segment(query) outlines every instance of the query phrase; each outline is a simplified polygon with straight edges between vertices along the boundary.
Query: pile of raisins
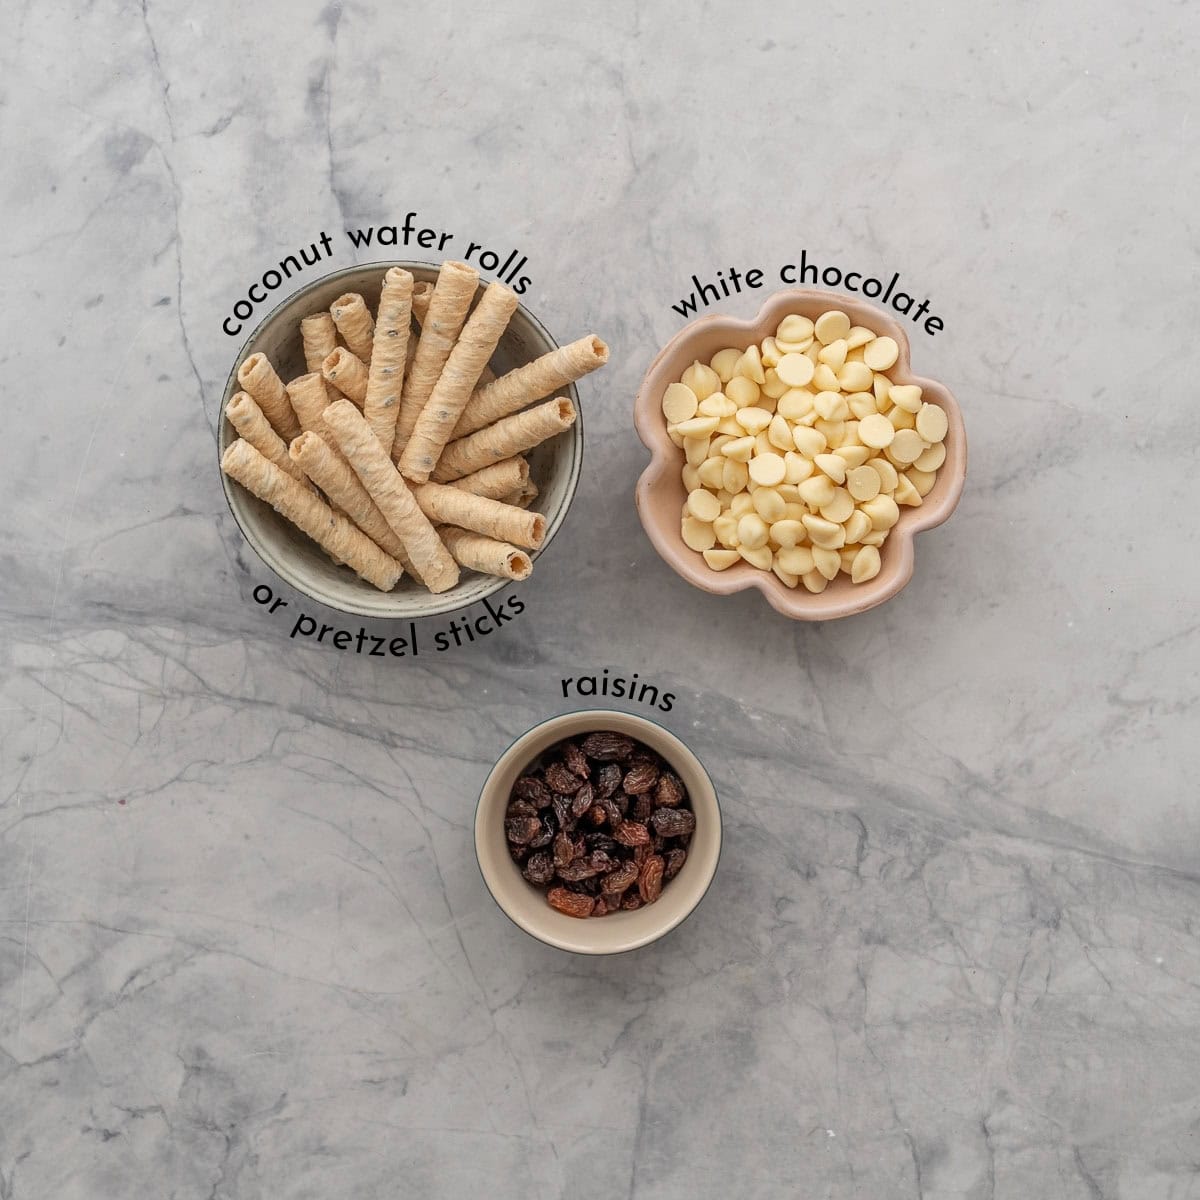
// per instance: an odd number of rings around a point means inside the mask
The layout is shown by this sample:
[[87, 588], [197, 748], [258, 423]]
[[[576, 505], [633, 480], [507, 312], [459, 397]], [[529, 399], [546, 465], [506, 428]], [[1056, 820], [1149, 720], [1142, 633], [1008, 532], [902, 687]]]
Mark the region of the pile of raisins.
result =
[[504, 821], [510, 853], [530, 883], [545, 889], [549, 905], [572, 917], [604, 916], [619, 909], [634, 910], [657, 900], [663, 888], [683, 867], [695, 822], [685, 786], [668, 764], [652, 749], [620, 733], [599, 730], [578, 740], [565, 739], [544, 753], [535, 767], [515, 782]]

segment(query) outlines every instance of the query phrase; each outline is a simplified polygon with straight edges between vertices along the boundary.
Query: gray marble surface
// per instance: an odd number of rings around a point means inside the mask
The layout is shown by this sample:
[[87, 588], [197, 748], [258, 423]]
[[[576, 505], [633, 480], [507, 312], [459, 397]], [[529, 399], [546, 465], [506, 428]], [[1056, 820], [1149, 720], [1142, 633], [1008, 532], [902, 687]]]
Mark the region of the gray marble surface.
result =
[[[1196, 8], [1185, 4], [825, 4], [722, 3], [687, 12], [643, 5], [284, 3], [34, 5], [5, 12], [0, 83], [4, 428], [0, 497], [0, 1196], [6, 1199], [398, 1197], [969, 1197], [1176, 1200], [1200, 1196], [1200, 854], [1196, 485]], [[428, 226], [529, 256], [529, 305], [561, 339], [596, 330], [612, 344], [611, 366], [582, 386], [588, 430], [586, 473], [568, 525], [527, 587], [522, 618], [467, 649], [382, 663], [296, 642], [250, 595], [273, 578], [242, 543], [221, 496], [213, 437], [220, 393], [237, 345], [220, 323], [261, 272], [325, 230], [336, 240], [331, 267], [354, 263], [344, 229], [400, 220], [411, 210]], [[915, 368], [946, 380], [962, 401], [973, 451], [968, 489], [953, 521], [919, 539], [917, 578], [885, 608], [823, 628], [786, 623], [750, 593], [722, 601], [690, 590], [659, 561], [640, 531], [630, 493], [646, 457], [630, 427], [630, 399], [693, 272], [778, 267], [805, 251], [819, 261], [902, 278], [945, 319], [942, 334], [913, 334]], [[662, 944], [610, 961], [579, 960], [536, 944], [498, 914], [475, 869], [469, 825], [480, 780], [511, 737], [564, 707], [559, 678], [605, 667], [648, 677], [679, 697], [667, 722], [704, 755], [723, 795], [727, 843], [717, 880], [696, 916]], [[749, 315], [758, 299], [744, 294], [721, 308]]]

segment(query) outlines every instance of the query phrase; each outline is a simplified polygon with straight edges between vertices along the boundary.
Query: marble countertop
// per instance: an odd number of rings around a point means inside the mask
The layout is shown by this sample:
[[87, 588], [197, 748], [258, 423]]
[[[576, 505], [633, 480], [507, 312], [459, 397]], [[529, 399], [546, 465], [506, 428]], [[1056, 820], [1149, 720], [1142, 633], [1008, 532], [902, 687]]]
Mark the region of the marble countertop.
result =
[[[0, 492], [0, 1198], [22, 1200], [442, 1197], [963, 1197], [1174, 1200], [1200, 1196], [1200, 776], [1195, 344], [1197, 42], [1194, 12], [1163, 0], [1098, 13], [1085, 4], [828, 4], [810, 14], [757, 0], [676, 13], [623, 0], [591, 11], [528, 0], [490, 7], [319, 3], [34, 5], [6, 14], [0, 111], [7, 157], [0, 185], [5, 437]], [[567, 526], [526, 587], [521, 619], [464, 649], [384, 662], [298, 641], [251, 597], [263, 582], [303, 606], [248, 550], [224, 506], [214, 452], [219, 397], [239, 343], [220, 324], [261, 273], [327, 230], [333, 268], [356, 262], [345, 229], [402, 221], [411, 210], [428, 226], [528, 256], [526, 302], [561, 340], [596, 331], [612, 345], [611, 365], [581, 386], [588, 431], [584, 478]], [[724, 600], [691, 590], [658, 559], [637, 524], [631, 488], [647, 457], [631, 429], [630, 400], [695, 274], [777, 268], [807, 258], [904, 280], [945, 319], [941, 333], [912, 333], [915, 370], [945, 380], [963, 404], [973, 454], [967, 491], [951, 523], [919, 537], [915, 580], [882, 609], [832, 625], [789, 624], [749, 592]], [[606, 668], [647, 678], [678, 697], [665, 722], [704, 755], [724, 801], [726, 853], [697, 914], [661, 944], [611, 960], [583, 960], [543, 947], [505, 921], [482, 886], [471, 844], [473, 801], [492, 760], [524, 728], [566, 707], [560, 679]], [[744, 293], [719, 308], [749, 316], [760, 298]]]

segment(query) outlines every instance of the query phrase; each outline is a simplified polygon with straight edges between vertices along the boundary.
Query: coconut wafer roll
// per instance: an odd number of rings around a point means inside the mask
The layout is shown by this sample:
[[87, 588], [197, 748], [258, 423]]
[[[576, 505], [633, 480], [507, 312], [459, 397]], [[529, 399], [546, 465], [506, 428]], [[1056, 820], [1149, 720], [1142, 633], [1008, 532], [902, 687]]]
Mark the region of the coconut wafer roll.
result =
[[228, 403], [225, 410], [227, 416], [239, 434], [272, 463], [303, 483], [305, 475], [288, 456], [288, 448], [271, 427], [257, 404], [249, 394], [243, 391], [235, 394]]
[[256, 353], [251, 355], [239, 366], [237, 376], [239, 384], [253, 398], [276, 433], [286, 442], [299, 435], [301, 430], [284, 385], [265, 355]]
[[299, 469], [326, 494], [332, 504], [336, 506], [391, 557], [403, 562], [405, 554], [403, 545], [392, 530], [355, 473], [342, 456], [314, 432], [305, 432], [291, 443], [288, 453], [293, 466]]
[[411, 328], [411, 310], [413, 275], [404, 269], [393, 267], [385, 274], [376, 320], [372, 355], [365, 395], [364, 415], [386, 453], [390, 455], [394, 440], [396, 422], [399, 411]]
[[445, 363], [431, 394], [418, 416], [415, 426], [399, 461], [399, 469], [407, 478], [419, 483], [427, 481], [453, 431], [482, 371], [496, 348], [518, 303], [516, 294], [502, 284], [492, 283], [487, 288], [465, 324]]
[[453, 486], [474, 495], [495, 499], [502, 499], [520, 490], [529, 480], [529, 464], [523, 457], [517, 456], [469, 474], [453, 482]]
[[432, 477], [435, 482], [452, 482], [483, 467], [529, 450], [570, 427], [575, 422], [577, 415], [574, 405], [568, 397], [560, 397], [516, 414], [449, 444], [446, 448]]
[[293, 478], [267, 459], [245, 439], [238, 439], [227, 448], [222, 458], [222, 468], [224, 472], [315, 540], [334, 558], [347, 564], [361, 577], [383, 591], [390, 591], [401, 576], [402, 568], [346, 517], [336, 513], [307, 487]]
[[356, 293], [346, 293], [334, 300], [330, 308], [332, 318], [347, 347], [367, 365], [371, 360], [374, 322], [363, 297]]
[[413, 489], [413, 495], [423, 511], [434, 523], [451, 525], [532, 549], [537, 549], [545, 538], [546, 520], [542, 514], [535, 513], [491, 499], [464, 492], [454, 487], [433, 483], [420, 485]]
[[[368, 368], [361, 359], [346, 347], [337, 347], [322, 362], [317, 368], [326, 382], [332, 384], [339, 393], [352, 401], [361, 410], [364, 405], [368, 381]], [[329, 402], [339, 398], [336, 394]]]
[[422, 326], [421, 335], [414, 354], [412, 370], [404, 387], [392, 451], [393, 460], [399, 462], [416, 425], [419, 416], [430, 396], [463, 326], [478, 285], [478, 273], [464, 262], [448, 261], [443, 263]]
[[605, 364], [608, 359], [608, 347], [598, 336], [589, 335], [540, 357], [532, 362], [507, 373], [475, 391], [465, 408], [454, 431], [454, 438], [461, 438], [524, 408], [534, 401], [550, 395]]
[[324, 413], [329, 404], [322, 376], [314, 371], [291, 380], [286, 386], [287, 393], [299, 422], [302, 432], [315, 432], [326, 437], [326, 428], [324, 422]]
[[[337, 347], [337, 332], [331, 316], [326, 310], [301, 319], [300, 326], [303, 349], [307, 371], [320, 373], [324, 361]], [[326, 381], [326, 390], [330, 404], [339, 397], [340, 393], [334, 385]]]
[[446, 526], [439, 529], [439, 533], [451, 554], [463, 566], [486, 574], [518, 581], [528, 578], [532, 571], [532, 563], [529, 555], [515, 546], [463, 529]]
[[412, 298], [412, 314], [420, 326], [424, 324], [434, 289], [434, 285], [427, 281], [414, 282]]
[[[424, 281], [414, 284], [412, 303], [412, 313], [419, 326], [423, 325], [433, 290], [433, 285]], [[485, 365], [480, 374], [478, 386], [489, 383], [496, 378], [495, 374], [489, 366]], [[409, 356], [405, 375], [410, 374], [414, 357], [416, 343], [419, 338], [419, 334], [414, 336], [409, 348]]]
[[430, 590], [436, 593], [446, 591], [458, 582], [460, 570], [363, 417], [349, 400], [341, 400], [329, 406], [324, 415], [326, 423], [341, 450], [404, 547], [415, 569]]

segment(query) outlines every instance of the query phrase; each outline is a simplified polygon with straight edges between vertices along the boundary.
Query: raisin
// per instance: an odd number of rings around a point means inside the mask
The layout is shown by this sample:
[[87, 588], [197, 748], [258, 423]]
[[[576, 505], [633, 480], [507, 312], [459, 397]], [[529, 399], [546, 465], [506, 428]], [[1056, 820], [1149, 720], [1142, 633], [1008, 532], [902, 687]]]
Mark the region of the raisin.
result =
[[587, 735], [582, 744], [582, 748], [587, 757], [597, 761], [619, 761], [630, 758], [634, 750], [634, 744], [632, 740], [618, 733], [610, 731], [600, 731]]
[[605, 764], [597, 773], [595, 786], [596, 794], [601, 797], [609, 797], [614, 795], [620, 787], [622, 776], [621, 768], [616, 762]]
[[659, 779], [655, 794], [655, 802], [658, 806], [673, 807], [677, 806], [683, 802], [686, 796], [682, 783], [675, 775], [669, 772], [664, 772]]
[[516, 781], [513, 788], [513, 796], [530, 802], [539, 808], [547, 806], [551, 803], [553, 794], [543, 781], [533, 776], [523, 776]]
[[560, 763], [553, 763], [545, 769], [545, 780], [549, 787], [556, 793], [572, 797], [581, 787], [583, 780], [568, 770], [566, 766]]
[[594, 793], [591, 783], [586, 783], [576, 792], [570, 804], [572, 817], [578, 818], [584, 815], [592, 806], [594, 802]]
[[597, 802], [597, 807], [601, 808], [610, 827], [615, 829], [617, 825], [621, 823], [623, 816], [620, 810], [611, 799], [604, 799]]
[[560, 868], [570, 863], [576, 856], [576, 847], [571, 838], [561, 831], [554, 839], [553, 846], [553, 861], [555, 866]]
[[615, 840], [628, 847], [635, 847], [645, 845], [651, 841], [650, 833], [646, 825], [630, 821], [623, 821], [613, 830], [613, 836]]
[[538, 810], [530, 801], [519, 799], [511, 802], [507, 809], [506, 816], [511, 817], [536, 816]]
[[603, 873], [609, 865], [607, 859], [602, 866], [595, 866], [590, 858], [578, 858], [566, 865], [557, 868], [558, 877], [567, 882], [578, 882]]
[[656, 854], [648, 857], [642, 865], [638, 880], [638, 890], [641, 897], [647, 904], [655, 902], [661, 894], [665, 864], [662, 857]]
[[589, 774], [589, 765], [585, 755], [578, 745], [572, 742], [568, 742], [563, 745], [563, 756], [566, 767], [576, 776], [586, 779]]
[[555, 835], [555, 829], [550, 823], [543, 823], [538, 834], [529, 841], [529, 845], [531, 849], [540, 849], [549, 845]]
[[526, 816], [505, 819], [505, 830], [507, 841], [519, 845], [525, 845], [532, 841], [542, 830], [542, 823], [535, 817]]
[[596, 900], [592, 911], [590, 915], [594, 917], [601, 917], [607, 915], [609, 909], [603, 893]]
[[690, 833], [695, 829], [695, 816], [690, 810], [679, 808], [660, 808], [655, 810], [650, 819], [655, 830], [663, 837], [675, 837]]
[[528, 847], [509, 844], [509, 853], [513, 860], [519, 864], [523, 863], [528, 856], [530, 852]]
[[550, 854], [544, 851], [540, 851], [531, 855], [525, 865], [523, 872], [524, 877], [530, 882], [537, 885], [544, 885], [552, 881], [554, 873], [554, 864]]
[[669, 850], [665, 858], [664, 882], [671, 880], [676, 876], [686, 860], [687, 854], [686, 850], [679, 848]]
[[621, 893], [636, 882], [639, 874], [638, 865], [632, 860], [626, 860], [604, 877], [602, 884], [604, 891], [611, 893]]
[[653, 800], [647, 792], [634, 798], [630, 815], [631, 819], [640, 823], [647, 823], [653, 810]]
[[657, 764], [647, 760], [638, 760], [624, 776], [623, 785], [624, 791], [630, 795], [639, 795], [650, 791], [658, 780], [660, 772]]
[[564, 831], [573, 828], [575, 820], [571, 813], [569, 800], [563, 797], [556, 796], [553, 801], [553, 810], [559, 829]]
[[621, 903], [622, 910], [629, 911], [637, 910], [642, 906], [643, 902], [640, 896], [637, 892], [631, 892], [624, 897]]
[[560, 887], [549, 889], [547, 896], [548, 903], [556, 910], [571, 917], [584, 918], [589, 917], [595, 906], [595, 900], [588, 896], [579, 894]]

